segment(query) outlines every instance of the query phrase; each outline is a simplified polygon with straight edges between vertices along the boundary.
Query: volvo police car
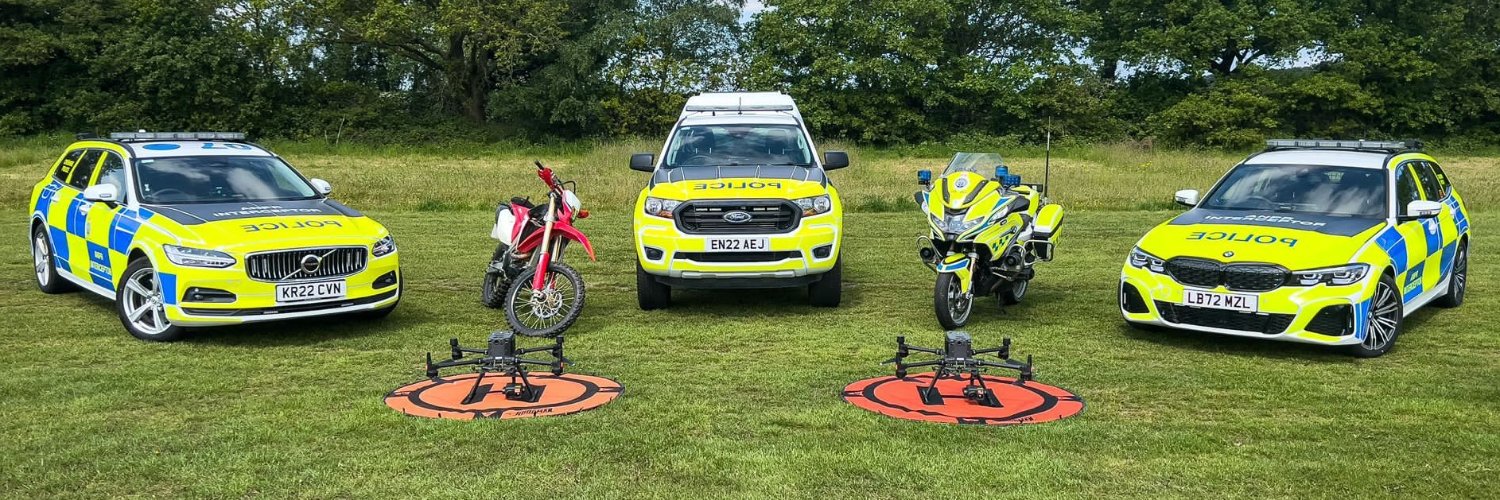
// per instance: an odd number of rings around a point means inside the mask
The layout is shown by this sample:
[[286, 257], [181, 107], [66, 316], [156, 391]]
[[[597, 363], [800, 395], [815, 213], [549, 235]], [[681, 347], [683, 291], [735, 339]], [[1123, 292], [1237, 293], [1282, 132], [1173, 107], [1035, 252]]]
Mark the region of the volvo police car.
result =
[[812, 305], [836, 307], [841, 299], [842, 204], [825, 172], [848, 166], [847, 153], [830, 151], [819, 157], [793, 98], [777, 92], [702, 94], [689, 99], [659, 155], [644, 153], [632, 155], [630, 168], [653, 174], [635, 203], [633, 228], [637, 259], [637, 291], [639, 307], [649, 310], [669, 306], [671, 288], [777, 288], [806, 286]]
[[1400, 334], [1403, 318], [1430, 302], [1451, 308], [1462, 304], [1466, 290], [1471, 226], [1464, 202], [1435, 158], [1421, 152], [1417, 142], [1272, 140], [1267, 149], [1234, 166], [1204, 197], [1194, 190], [1177, 191], [1175, 201], [1193, 208], [1153, 229], [1138, 242], [1123, 266], [1119, 294], [1120, 310], [1128, 322], [1223, 334], [1341, 346], [1360, 357], [1375, 357], [1390, 351]]
[[166, 341], [181, 338], [185, 328], [356, 312], [379, 317], [392, 311], [401, 297], [400, 275], [396, 244], [384, 226], [329, 198], [330, 184], [318, 179], [306, 179], [279, 157], [233, 133], [138, 133], [112, 133], [109, 139], [83, 138], [68, 147], [32, 191], [29, 229], [37, 284], [46, 294], [80, 288], [114, 299], [119, 317], [130, 334], [146, 340]]

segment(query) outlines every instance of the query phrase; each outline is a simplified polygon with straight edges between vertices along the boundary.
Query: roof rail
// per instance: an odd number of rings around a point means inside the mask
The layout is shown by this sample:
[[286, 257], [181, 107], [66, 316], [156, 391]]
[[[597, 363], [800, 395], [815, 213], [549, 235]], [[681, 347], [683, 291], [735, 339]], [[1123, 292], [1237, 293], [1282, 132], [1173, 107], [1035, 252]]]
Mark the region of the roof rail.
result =
[[1283, 139], [1266, 140], [1266, 151], [1273, 151], [1303, 149], [1345, 150], [1382, 152], [1387, 153], [1418, 150], [1423, 149], [1423, 143], [1418, 140], [1387, 141], [1351, 140]]
[[135, 132], [113, 132], [108, 135], [110, 139], [124, 142], [129, 141], [146, 141], [179, 140], [193, 141], [197, 140], [242, 141], [246, 140], [246, 134], [239, 132], [148, 132], [143, 130]]

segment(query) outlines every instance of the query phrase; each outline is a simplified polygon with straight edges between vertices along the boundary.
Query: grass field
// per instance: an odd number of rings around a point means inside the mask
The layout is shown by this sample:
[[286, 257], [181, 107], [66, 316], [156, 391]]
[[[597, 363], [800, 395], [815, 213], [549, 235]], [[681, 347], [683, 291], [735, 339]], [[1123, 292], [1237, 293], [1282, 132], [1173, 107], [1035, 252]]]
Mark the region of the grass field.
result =
[[[648, 312], [636, 309], [628, 205], [644, 178], [625, 169], [625, 153], [652, 148], [647, 143], [617, 143], [576, 150], [496, 153], [280, 147], [305, 173], [333, 181], [337, 197], [381, 220], [397, 235], [408, 280], [400, 310], [383, 322], [311, 321], [207, 330], [176, 344], [140, 343], [124, 333], [107, 301], [83, 293], [44, 297], [32, 282], [23, 218], [29, 189], [60, 145], [31, 142], [0, 147], [0, 235], [0, 309], [0, 496], [15, 498], [66, 496], [359, 497], [831, 497], [835, 498], [1048, 497], [1492, 497], [1500, 479], [1500, 328], [1495, 321], [1500, 262], [1481, 232], [1500, 221], [1500, 158], [1448, 158], [1445, 167], [1477, 212], [1469, 303], [1457, 310], [1426, 309], [1409, 318], [1397, 350], [1380, 359], [1357, 360], [1308, 346], [1125, 328], [1116, 312], [1114, 288], [1123, 256], [1144, 230], [1175, 213], [1166, 202], [1175, 188], [1205, 187], [1235, 160], [1231, 155], [1102, 147], [1069, 151], [1054, 162], [1055, 198], [1072, 209], [1058, 260], [1042, 268], [1025, 303], [1003, 310], [986, 300], [969, 326], [982, 340], [1013, 336], [1018, 353], [1036, 355], [1039, 380], [1073, 390], [1088, 400], [1084, 415], [1044, 425], [992, 429], [902, 422], [842, 403], [837, 392], [852, 380], [883, 374], [897, 334], [932, 345], [940, 336], [931, 309], [932, 274], [915, 260], [912, 239], [923, 225], [908, 208], [913, 170], [943, 161], [856, 151], [854, 166], [833, 176], [855, 212], [847, 216], [845, 306], [832, 310], [810, 308], [799, 291], [680, 292], [673, 310]], [[626, 384], [625, 396], [598, 410], [557, 418], [463, 423], [403, 417], [382, 405], [385, 392], [419, 378], [421, 354], [445, 349], [449, 336], [475, 344], [504, 323], [500, 313], [477, 304], [479, 274], [491, 250], [487, 224], [495, 200], [540, 191], [526, 161], [545, 152], [579, 188], [596, 216], [581, 223], [601, 252], [599, 263], [575, 262], [590, 286], [587, 310], [568, 336], [575, 371], [614, 378]], [[1013, 167], [1034, 180], [1041, 158], [1031, 154], [1012, 158]]]

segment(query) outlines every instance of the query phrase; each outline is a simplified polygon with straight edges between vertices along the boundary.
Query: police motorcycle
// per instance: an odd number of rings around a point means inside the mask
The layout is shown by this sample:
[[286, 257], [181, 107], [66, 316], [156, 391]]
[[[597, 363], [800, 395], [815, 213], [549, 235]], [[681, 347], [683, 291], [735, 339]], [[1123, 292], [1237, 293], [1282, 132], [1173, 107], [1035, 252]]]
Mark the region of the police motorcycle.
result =
[[559, 180], [552, 170], [535, 161], [538, 176], [548, 188], [547, 202], [536, 206], [528, 198], [517, 197], [496, 207], [496, 221], [489, 235], [499, 242], [486, 269], [481, 289], [481, 302], [489, 308], [505, 308], [507, 321], [514, 332], [529, 336], [556, 336], [566, 330], [579, 316], [584, 305], [585, 289], [580, 273], [563, 261], [564, 250], [572, 243], [580, 244], [591, 260], [595, 260], [595, 252], [588, 238], [573, 225], [575, 220], [589, 217], [575, 193], [576, 182]]
[[1044, 184], [1023, 184], [1019, 175], [1011, 173], [999, 154], [962, 152], [956, 154], [935, 182], [929, 169], [918, 171], [918, 182], [924, 189], [915, 193], [916, 202], [928, 220], [931, 235], [918, 238], [919, 258], [937, 274], [934, 290], [934, 309], [941, 327], [952, 330], [963, 327], [969, 319], [975, 296], [996, 295], [1002, 305], [1018, 304], [1025, 296], [1037, 262], [1052, 260], [1063, 213], [1062, 206], [1048, 202]]

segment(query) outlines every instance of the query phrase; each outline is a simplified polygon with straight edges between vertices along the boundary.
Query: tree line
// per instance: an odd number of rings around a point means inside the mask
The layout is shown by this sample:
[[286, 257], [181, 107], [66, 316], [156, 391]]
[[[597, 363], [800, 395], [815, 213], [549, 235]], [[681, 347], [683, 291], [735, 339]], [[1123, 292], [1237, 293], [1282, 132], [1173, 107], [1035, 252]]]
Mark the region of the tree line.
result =
[[276, 137], [408, 141], [497, 137], [564, 138], [656, 134], [669, 127], [686, 96], [706, 90], [782, 90], [796, 97], [813, 127], [822, 135], [876, 144], [940, 141], [963, 135], [1035, 141], [1047, 132], [1083, 140], [1145, 140], [1217, 147], [1246, 147], [1269, 135], [1353, 138], [1415, 138], [1477, 144], [1500, 140], [1500, 2], [1464, 0], [772, 0], [750, 7], [737, 0], [0, 0], [0, 135], [131, 129], [226, 129]]

